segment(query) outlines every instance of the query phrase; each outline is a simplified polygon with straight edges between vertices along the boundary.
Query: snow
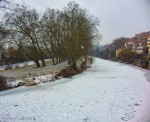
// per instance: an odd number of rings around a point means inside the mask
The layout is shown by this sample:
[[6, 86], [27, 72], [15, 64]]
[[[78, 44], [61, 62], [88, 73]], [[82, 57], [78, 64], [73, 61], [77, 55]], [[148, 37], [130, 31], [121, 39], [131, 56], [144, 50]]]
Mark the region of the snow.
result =
[[[13, 69], [17, 67], [21, 67], [33, 65], [36, 64], [32, 61], [26, 61], [22, 63], [13, 64], [9, 65], [9, 66], [13, 68]], [[0, 71], [5, 70], [5, 69], [8, 65], [3, 65], [5, 66], [0, 66]]]
[[54, 76], [53, 75], [55, 74], [49, 74], [47, 75], [46, 75], [34, 77], [35, 79], [34, 81], [36, 85], [37, 84], [53, 81], [54, 80]]
[[[33, 65], [35, 64], [34, 61], [23, 61], [25, 62], [14, 64], [10, 64], [9, 67], [10, 65], [13, 69], [17, 67], [21, 67]], [[9, 65], [3, 65], [5, 66], [0, 66], [0, 71], [5, 70], [5, 68]], [[51, 59], [45, 59], [45, 61], [51, 61]], [[41, 61], [40, 60], [40, 62], [41, 62]]]
[[58, 80], [54, 82], [50, 82], [29, 87], [22, 86], [22, 87], [0, 92], [0, 122], [64, 122], [126, 122], [124, 121], [133, 122], [150, 122], [150, 71], [132, 66], [127, 65], [104, 60], [100, 59], [95, 59], [95, 61], [91, 68], [81, 74], [77, 75], [72, 78]]
[[24, 81], [21, 80], [16, 80], [14, 81], [10, 82], [12, 81], [9, 82], [8, 80], [7, 85], [11, 87], [15, 87], [18, 86], [19, 83]]
[[6, 66], [5, 64], [4, 66], [0, 66], [0, 71], [5, 70]]
[[[42, 84], [48, 82], [56, 80], [55, 79], [55, 73], [51, 74], [43, 75], [27, 78], [25, 79], [28, 79], [32, 81], [37, 85], [38, 84]], [[21, 79], [21, 80], [7, 81], [7, 85], [13, 88], [14, 87], [18, 86], [19, 83], [25, 83], [25, 81]], [[59, 77], [60, 80], [62, 77]]]

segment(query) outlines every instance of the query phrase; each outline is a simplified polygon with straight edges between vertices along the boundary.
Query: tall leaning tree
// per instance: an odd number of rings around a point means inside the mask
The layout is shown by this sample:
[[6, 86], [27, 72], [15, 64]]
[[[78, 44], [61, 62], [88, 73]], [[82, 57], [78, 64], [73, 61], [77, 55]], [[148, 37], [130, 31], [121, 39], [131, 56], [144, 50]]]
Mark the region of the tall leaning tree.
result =
[[67, 58], [69, 63], [75, 67], [76, 67], [76, 63], [79, 58], [84, 56], [86, 58], [87, 55], [92, 48], [94, 43], [97, 39], [99, 36], [99, 35], [97, 27], [99, 24], [99, 20], [88, 13], [86, 9], [84, 9], [80, 8], [79, 4], [78, 4], [74, 2], [69, 2], [67, 6], [67, 8], [66, 6], [63, 13], [64, 17], [64, 23], [66, 34], [65, 43], [67, 50]]

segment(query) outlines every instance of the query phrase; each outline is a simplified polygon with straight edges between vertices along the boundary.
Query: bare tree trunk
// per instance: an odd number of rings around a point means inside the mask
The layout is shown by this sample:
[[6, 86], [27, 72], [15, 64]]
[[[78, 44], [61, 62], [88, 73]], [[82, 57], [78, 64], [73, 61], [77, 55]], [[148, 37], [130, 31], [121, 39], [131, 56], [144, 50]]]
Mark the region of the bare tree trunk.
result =
[[35, 62], [37, 67], [40, 67], [40, 64], [38, 60], [34, 60], [34, 62]]
[[40, 59], [42, 63], [42, 67], [45, 67], [46, 65], [46, 64], [43, 58], [41, 59]]

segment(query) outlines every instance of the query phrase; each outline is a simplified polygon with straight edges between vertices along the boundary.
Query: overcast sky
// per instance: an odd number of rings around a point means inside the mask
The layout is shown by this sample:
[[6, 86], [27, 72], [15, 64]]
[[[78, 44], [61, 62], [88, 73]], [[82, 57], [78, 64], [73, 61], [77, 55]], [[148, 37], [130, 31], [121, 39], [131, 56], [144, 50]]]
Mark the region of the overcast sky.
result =
[[[130, 37], [134, 36], [134, 34], [147, 31], [150, 31], [150, 0], [73, 0], [77, 2], [82, 8], [86, 8], [89, 12], [91, 14], [92, 14], [97, 17], [100, 18], [100, 25], [99, 30], [102, 35], [102, 38], [100, 44], [102, 45], [106, 44], [111, 43], [113, 39], [123, 36], [126, 37]], [[32, 7], [36, 8], [39, 12], [43, 12], [47, 7], [59, 9], [62, 9], [71, 0], [23, 0]], [[21, 0], [13, 0], [20, 3]]]

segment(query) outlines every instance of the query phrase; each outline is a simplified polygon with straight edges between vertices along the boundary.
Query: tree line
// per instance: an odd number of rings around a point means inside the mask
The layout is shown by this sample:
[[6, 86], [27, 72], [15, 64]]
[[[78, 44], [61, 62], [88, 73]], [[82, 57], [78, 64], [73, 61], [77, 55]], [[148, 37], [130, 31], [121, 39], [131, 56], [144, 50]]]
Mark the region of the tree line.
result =
[[[25, 4], [20, 5], [18, 4], [14, 5], [10, 10], [8, 10], [4, 17], [5, 19], [4, 27], [7, 34], [4, 40], [8, 42], [6, 43], [11, 43], [15, 47], [21, 49], [21, 52], [30, 60], [34, 61], [38, 67], [42, 66], [46, 66], [44, 59], [47, 58], [51, 58], [54, 65], [66, 60], [69, 62], [67, 63], [76, 67], [76, 61], [81, 57], [86, 58], [90, 50], [92, 49], [93, 45], [99, 37], [99, 34], [97, 28], [99, 24], [99, 20], [93, 16], [89, 14], [87, 10], [80, 7], [77, 3], [73, 2], [69, 2], [67, 6], [62, 10], [58, 10], [47, 8], [43, 14], [39, 14], [36, 9], [32, 9]], [[39, 64], [41, 60], [42, 65]]]
[[116, 60], [116, 51], [120, 49], [124, 48], [125, 42], [129, 39], [126, 37], [120, 37], [115, 39], [114, 39], [111, 44], [105, 45], [99, 49], [99, 46], [96, 50], [96, 54], [98, 54], [96, 56], [104, 59], [115, 60]]

